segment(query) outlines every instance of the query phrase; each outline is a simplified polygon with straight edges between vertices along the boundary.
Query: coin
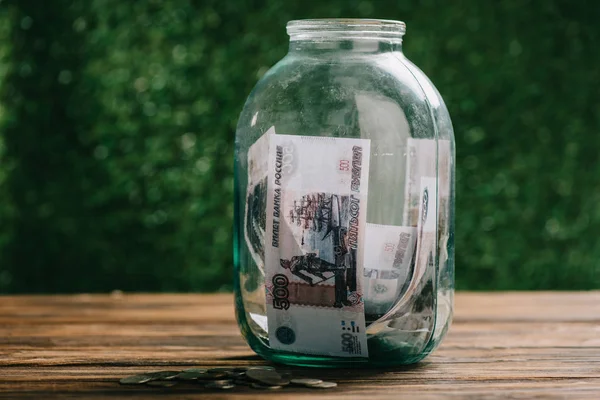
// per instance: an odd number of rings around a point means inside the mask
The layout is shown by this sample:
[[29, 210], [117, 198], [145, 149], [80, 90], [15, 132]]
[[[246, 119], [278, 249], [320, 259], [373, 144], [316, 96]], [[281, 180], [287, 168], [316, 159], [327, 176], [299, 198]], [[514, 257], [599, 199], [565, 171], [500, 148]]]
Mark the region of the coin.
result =
[[206, 388], [216, 389], [220, 389], [225, 390], [234, 388], [235, 386], [232, 382], [228, 380], [223, 380], [225, 381], [216, 381], [210, 382], [205, 385]]
[[304, 386], [310, 385], [314, 385], [319, 384], [323, 382], [321, 379], [305, 378], [295, 378], [290, 381], [293, 384]]
[[142, 384], [148, 382], [152, 380], [152, 377], [148, 375], [144, 374], [138, 374], [140, 375], [135, 375], [122, 378], [119, 382], [124, 385], [131, 384]]
[[268, 390], [273, 390], [282, 389], [282, 386], [275, 385], [264, 385], [256, 383], [252, 383], [251, 387], [255, 389]]
[[151, 377], [151, 380], [169, 380], [174, 379], [182, 372], [180, 371], [156, 371], [158, 372], [154, 372], [146, 373], [146, 375]]
[[149, 386], [162, 387], [171, 387], [176, 385], [176, 382], [171, 380], [156, 380], [147, 382], [148, 387]]
[[205, 372], [207, 373], [200, 374], [197, 379], [200, 380], [212, 380], [223, 379], [228, 377], [227, 373], [223, 372]]
[[226, 379], [221, 379], [219, 380], [215, 380], [206, 383], [207, 385], [210, 384], [214, 384], [225, 385], [232, 384], [233, 382], [232, 380]]
[[337, 383], [333, 382], [320, 382], [322, 383], [304, 385], [307, 387], [311, 388], [315, 388], [326, 389], [337, 387], [338, 386]]
[[278, 386], [285, 385], [289, 384], [290, 380], [281, 376], [280, 374], [275, 371], [270, 370], [256, 369], [251, 369], [246, 372], [247, 378], [262, 384], [273, 386]]
[[246, 372], [234, 371], [228, 371], [230, 372], [226, 372], [226, 373], [228, 377], [233, 378], [244, 377], [246, 374]]
[[191, 372], [206, 373], [208, 370], [204, 368], [191, 368], [181, 371], [184, 372]]
[[277, 370], [274, 367], [270, 366], [249, 366], [251, 367], [246, 367], [246, 371], [251, 370], [264, 370], [273, 371]]
[[282, 379], [290, 381], [292, 378], [292, 374], [288, 372], [277, 372], [281, 375]]
[[177, 379], [179, 380], [186, 381], [193, 381], [198, 380], [198, 378], [206, 374], [205, 372], [182, 372], [177, 375]]
[[216, 372], [218, 373], [223, 372], [227, 373], [228, 372], [234, 371], [234, 367], [214, 367], [216, 368], [212, 368], [208, 369], [208, 372], [211, 373]]

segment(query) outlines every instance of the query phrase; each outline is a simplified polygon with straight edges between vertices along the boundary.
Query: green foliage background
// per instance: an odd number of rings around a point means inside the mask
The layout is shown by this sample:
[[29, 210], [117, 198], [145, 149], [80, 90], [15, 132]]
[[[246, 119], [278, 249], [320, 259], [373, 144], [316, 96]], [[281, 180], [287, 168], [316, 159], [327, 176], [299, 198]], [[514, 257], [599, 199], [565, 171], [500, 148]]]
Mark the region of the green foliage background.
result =
[[453, 118], [457, 144], [457, 286], [461, 289], [587, 289], [600, 287], [600, 91], [599, 6], [595, 0], [417, 1], [331, 0], [327, 1], [223, 0], [0, 0], [0, 292], [59, 292], [123, 290], [130, 291], [209, 291], [230, 289], [231, 274], [233, 134], [245, 98], [259, 77], [288, 51], [285, 23], [293, 18], [346, 17], [398, 19], [406, 21], [405, 53], [432, 79], [444, 97]]

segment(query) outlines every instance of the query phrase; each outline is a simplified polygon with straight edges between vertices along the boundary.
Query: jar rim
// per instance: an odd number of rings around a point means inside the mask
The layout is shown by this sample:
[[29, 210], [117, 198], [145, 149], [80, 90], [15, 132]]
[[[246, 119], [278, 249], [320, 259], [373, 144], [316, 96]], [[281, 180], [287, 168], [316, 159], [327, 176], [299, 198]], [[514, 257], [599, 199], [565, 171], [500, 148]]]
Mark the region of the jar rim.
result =
[[389, 38], [400, 38], [406, 33], [406, 24], [402, 21], [378, 19], [331, 18], [333, 19], [314, 19], [292, 20], [288, 22], [286, 28], [288, 34], [292, 40], [297, 39], [320, 37], [339, 36], [366, 37]]

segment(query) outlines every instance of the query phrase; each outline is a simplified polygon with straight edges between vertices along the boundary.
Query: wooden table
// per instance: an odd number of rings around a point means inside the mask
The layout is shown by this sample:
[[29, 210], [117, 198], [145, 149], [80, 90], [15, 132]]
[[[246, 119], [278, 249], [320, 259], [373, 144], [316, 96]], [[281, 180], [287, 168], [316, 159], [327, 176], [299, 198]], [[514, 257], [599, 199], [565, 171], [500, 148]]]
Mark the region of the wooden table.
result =
[[281, 391], [265, 392], [243, 387], [226, 392], [213, 392], [191, 385], [165, 389], [120, 386], [117, 382], [120, 377], [144, 371], [201, 366], [253, 365], [265, 364], [248, 347], [240, 335], [234, 319], [231, 295], [96, 295], [0, 297], [0, 398], [122, 398], [255, 399], [269, 398], [370, 399], [464, 398], [475, 399], [526, 398], [579, 398], [600, 399], [600, 292], [574, 293], [497, 293], [489, 294], [461, 293], [456, 296], [456, 316], [451, 331], [441, 347], [425, 361], [413, 367], [393, 370], [322, 370], [290, 368], [295, 374], [311, 377], [324, 377], [339, 383], [339, 388], [327, 391], [287, 388]]

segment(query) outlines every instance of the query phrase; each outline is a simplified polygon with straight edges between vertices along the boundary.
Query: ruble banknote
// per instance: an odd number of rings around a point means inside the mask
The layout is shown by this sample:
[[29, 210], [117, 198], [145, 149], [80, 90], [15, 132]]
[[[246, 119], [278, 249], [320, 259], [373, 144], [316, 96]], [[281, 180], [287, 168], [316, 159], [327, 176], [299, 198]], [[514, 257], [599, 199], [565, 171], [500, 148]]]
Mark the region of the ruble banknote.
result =
[[271, 135], [269, 139], [265, 256], [265, 278], [269, 341], [272, 348], [284, 351], [347, 357], [368, 357], [366, 338], [362, 281], [364, 260], [370, 143], [368, 139], [356, 139], [279, 135]]
[[271, 135], [275, 134], [275, 130], [272, 126], [248, 149], [248, 179], [246, 197], [244, 223], [244, 237], [249, 251], [253, 259], [260, 271], [264, 273], [264, 253], [266, 229], [266, 210], [267, 188], [268, 162], [269, 139]]
[[365, 259], [363, 275], [363, 281], [365, 304], [365, 314], [372, 316], [383, 315], [391, 308], [406, 288], [412, 274], [417, 233], [417, 228], [413, 227], [373, 224], [368, 223], [366, 228], [365, 251]]
[[417, 227], [417, 237], [416, 252], [414, 262], [414, 267], [406, 289], [399, 297], [394, 305], [380, 320], [386, 320], [396, 318], [407, 311], [405, 306], [417, 296], [429, 279], [424, 279], [425, 275], [432, 277], [437, 251], [437, 179], [434, 177], [422, 177], [420, 180], [420, 190]]

